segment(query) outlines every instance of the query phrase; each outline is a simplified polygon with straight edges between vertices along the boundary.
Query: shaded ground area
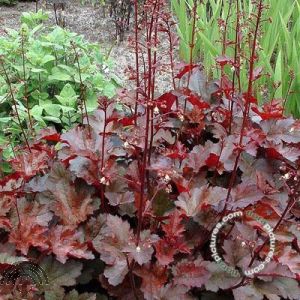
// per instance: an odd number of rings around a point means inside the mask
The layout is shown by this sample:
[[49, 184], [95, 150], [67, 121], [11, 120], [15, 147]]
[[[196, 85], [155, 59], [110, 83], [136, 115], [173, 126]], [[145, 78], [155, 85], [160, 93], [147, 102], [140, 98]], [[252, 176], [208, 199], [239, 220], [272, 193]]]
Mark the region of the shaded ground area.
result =
[[[135, 56], [134, 54], [128, 45], [126, 37], [124, 42], [116, 43], [114, 24], [107, 14], [104, 17], [103, 8], [97, 7], [87, 4], [82, 5], [79, 1], [73, 0], [68, 3], [65, 13], [66, 23], [66, 27], [73, 31], [83, 35], [89, 40], [95, 42], [99, 42], [103, 48], [109, 51], [112, 47], [111, 56], [116, 62], [115, 72], [121, 77], [126, 79], [124, 71], [128, 65], [134, 66]], [[35, 11], [36, 7], [35, 2], [19, 2], [17, 5], [9, 7], [5, 6], [0, 6], [0, 28], [4, 28], [6, 27], [16, 29], [20, 26], [20, 17], [23, 12]], [[164, 72], [157, 77], [157, 82], [160, 82], [157, 86], [159, 92], [161, 93], [171, 88], [171, 78], [169, 72]], [[49, 26], [54, 25], [55, 21], [54, 13], [52, 7], [45, 7], [45, 5], [39, 4], [38, 8], [42, 8], [49, 13]], [[166, 50], [169, 46], [165, 38], [161, 40], [160, 49]], [[166, 54], [162, 58], [162, 63], [168, 62], [168, 58]], [[125, 85], [129, 84], [125, 81]]]

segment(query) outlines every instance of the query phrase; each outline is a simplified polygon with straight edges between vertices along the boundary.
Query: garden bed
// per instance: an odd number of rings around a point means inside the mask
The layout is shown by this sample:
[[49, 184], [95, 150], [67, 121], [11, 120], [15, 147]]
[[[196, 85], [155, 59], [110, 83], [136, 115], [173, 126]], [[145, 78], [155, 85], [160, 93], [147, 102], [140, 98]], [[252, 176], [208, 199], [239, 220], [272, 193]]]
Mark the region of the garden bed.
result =
[[[114, 44], [114, 25], [111, 19], [103, 16], [103, 9], [77, 3], [65, 10], [65, 27], [55, 26], [53, 12], [49, 10], [50, 18], [41, 10], [34, 14], [35, 4], [20, 2], [17, 6], [1, 8], [0, 65], [0, 300], [256, 300], [300, 300], [300, 128], [298, 100], [300, 95], [299, 31], [300, 7], [290, 0], [291, 6], [278, 11], [277, 0], [212, 1], [172, 0], [174, 10], [170, 10], [167, 0], [121, 0], [117, 2], [107, 0], [115, 14], [117, 28], [126, 27], [128, 12], [132, 10], [133, 16], [124, 41]], [[277, 33], [273, 40], [266, 34], [272, 30]], [[178, 53], [184, 61], [178, 64]]]

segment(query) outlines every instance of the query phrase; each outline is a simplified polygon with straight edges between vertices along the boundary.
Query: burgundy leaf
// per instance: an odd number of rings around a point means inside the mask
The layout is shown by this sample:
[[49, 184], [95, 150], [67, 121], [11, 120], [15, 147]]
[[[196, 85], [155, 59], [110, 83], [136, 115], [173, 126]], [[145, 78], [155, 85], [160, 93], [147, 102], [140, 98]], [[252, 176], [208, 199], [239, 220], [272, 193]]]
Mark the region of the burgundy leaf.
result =
[[166, 269], [160, 266], [155, 264], [156, 265], [150, 266], [148, 265], [142, 268], [140, 268], [134, 271], [134, 273], [138, 276], [142, 278], [142, 283], [141, 290], [142, 290], [144, 294], [146, 299], [159, 299], [156, 297], [158, 297], [168, 278], [166, 273]]
[[206, 270], [210, 273], [210, 277], [208, 279], [205, 283], [205, 288], [210, 291], [216, 292], [220, 289], [229, 289], [237, 284], [241, 281], [241, 277], [234, 277], [229, 273], [221, 269], [219, 263], [206, 261], [202, 263], [206, 268]]
[[200, 257], [196, 260], [192, 261], [184, 260], [178, 263], [172, 268], [172, 272], [174, 277], [174, 282], [178, 285], [182, 285], [186, 286], [190, 288], [195, 287], [201, 288], [207, 281], [211, 275], [210, 274], [203, 263], [203, 261]]
[[17, 249], [21, 251], [22, 254], [27, 255], [28, 251], [31, 246], [37, 247], [42, 250], [48, 250], [47, 238], [45, 234], [48, 229], [48, 222], [52, 219], [52, 215], [49, 211], [47, 205], [43, 205], [36, 202], [29, 202], [23, 198], [17, 201], [18, 212], [15, 208], [13, 213], [13, 217], [11, 218], [12, 228], [10, 232], [9, 241], [14, 244]]
[[176, 142], [176, 144], [170, 147], [166, 152], [166, 156], [172, 159], [176, 159], [183, 160], [187, 155], [187, 150], [185, 146], [181, 143], [180, 142]]
[[49, 236], [48, 241], [50, 245], [49, 251], [56, 255], [57, 260], [63, 264], [67, 261], [68, 257], [82, 258], [87, 259], [93, 259], [94, 255], [89, 251], [87, 249], [87, 245], [81, 241], [82, 239], [80, 232], [76, 232], [73, 227], [61, 226], [56, 226], [54, 230], [52, 230]]
[[85, 157], [79, 156], [69, 161], [71, 162], [70, 163], [70, 167], [69, 169], [75, 173], [78, 178], [83, 178], [87, 183], [91, 185], [98, 186], [100, 185], [100, 180], [98, 175], [99, 173], [99, 169], [96, 163]]
[[63, 147], [64, 159], [69, 158], [76, 155], [85, 157], [89, 158], [93, 160], [98, 160], [99, 156], [99, 153], [102, 148], [102, 140], [98, 134], [93, 130], [89, 131], [88, 128], [83, 128], [78, 126], [71, 130], [66, 133], [62, 134], [61, 141], [66, 143], [68, 146]]
[[26, 179], [30, 178], [41, 172], [43, 172], [47, 170], [51, 161], [54, 157], [54, 149], [41, 144], [37, 144], [32, 147], [30, 152], [27, 150], [23, 150], [21, 154], [20, 154], [10, 161], [13, 169], [23, 177]]
[[50, 192], [51, 205], [51, 209], [61, 220], [64, 225], [77, 225], [82, 222], [86, 220], [89, 215], [91, 215], [96, 208], [94, 205], [94, 199], [91, 194], [93, 190], [86, 187], [75, 186], [72, 180], [70, 173], [61, 165], [57, 165], [48, 178], [46, 182], [45, 191]]
[[190, 250], [185, 242], [183, 233], [185, 232], [184, 224], [183, 226], [182, 222], [183, 218], [183, 214], [179, 210], [175, 210], [172, 214], [169, 215], [169, 222], [166, 224], [162, 224], [162, 228], [165, 234], [164, 238], [158, 241], [155, 246], [156, 250], [156, 256], [160, 264], [164, 266], [169, 264], [174, 261], [174, 256], [177, 252], [190, 254]]
[[206, 109], [210, 107], [210, 105], [206, 102], [202, 100], [201, 99], [199, 96], [192, 94], [191, 94], [187, 97], [187, 101], [188, 101], [199, 109]]
[[181, 79], [185, 74], [191, 71], [196, 67], [198, 66], [196, 65], [185, 65], [182, 69], [176, 76], [175, 78]]
[[59, 142], [60, 140], [60, 134], [57, 133], [56, 129], [52, 127], [48, 127], [48, 128], [41, 129], [38, 133], [38, 137], [37, 135], [38, 140], [44, 140], [54, 142]]
[[260, 116], [262, 120], [268, 120], [283, 119], [283, 108], [281, 103], [280, 102], [272, 101], [269, 103], [267, 103], [262, 106], [262, 112], [257, 106], [253, 106], [252, 109], [254, 112]]
[[300, 276], [300, 255], [297, 251], [293, 250], [290, 246], [286, 246], [283, 251], [278, 257], [279, 262], [284, 265], [288, 266], [289, 269], [295, 274], [299, 276]]
[[183, 193], [179, 196], [177, 201], [174, 203], [178, 206], [184, 210], [187, 216], [195, 217], [200, 212], [202, 207], [204, 207], [208, 205], [213, 206], [216, 211], [220, 211], [222, 204], [226, 197], [226, 189], [218, 187], [210, 187], [204, 186], [200, 188], [193, 188], [188, 194], [187, 192]]
[[264, 197], [264, 194], [256, 187], [258, 186], [254, 184], [250, 185], [246, 183], [242, 183], [232, 189], [232, 201], [231, 203], [232, 209], [242, 208], [246, 207], [251, 204], [253, 205]]
[[232, 65], [234, 61], [233, 60], [233, 59], [227, 56], [220, 56], [216, 58], [216, 62], [219, 64], [221, 65], [219, 66], [224, 66], [228, 64]]
[[157, 106], [161, 112], [162, 113], [167, 113], [171, 111], [173, 105], [177, 99], [177, 96], [175, 95], [171, 92], [164, 94], [155, 100], [155, 102]]
[[289, 143], [299, 143], [300, 141], [300, 125], [299, 121], [296, 121], [290, 118], [289, 119], [277, 120], [265, 120], [260, 123], [262, 130], [265, 132], [267, 140], [276, 144], [278, 144], [282, 142], [283, 141]]

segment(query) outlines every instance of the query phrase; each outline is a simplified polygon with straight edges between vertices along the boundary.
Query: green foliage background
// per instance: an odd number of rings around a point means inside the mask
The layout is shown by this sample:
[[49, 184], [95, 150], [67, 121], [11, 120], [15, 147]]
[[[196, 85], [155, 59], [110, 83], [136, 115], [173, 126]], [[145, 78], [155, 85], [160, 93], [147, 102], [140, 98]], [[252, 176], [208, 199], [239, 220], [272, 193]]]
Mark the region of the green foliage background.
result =
[[[21, 136], [21, 129], [16, 117], [16, 113], [13, 99], [15, 98], [23, 129], [30, 136], [39, 129], [53, 124], [62, 131], [71, 127], [75, 124], [81, 122], [82, 114], [81, 98], [85, 99], [87, 112], [91, 112], [97, 108], [99, 96], [113, 97], [120, 82], [119, 78], [110, 71], [113, 65], [112, 61], [105, 56], [97, 44], [89, 43], [81, 36], [57, 26], [50, 28], [41, 23], [47, 19], [47, 15], [41, 11], [37, 13], [23, 13], [22, 18], [22, 25], [19, 31], [7, 29], [7, 35], [0, 38], [0, 145], [14, 145], [19, 143]], [[12, 155], [12, 147], [7, 147], [3, 157], [7, 158]], [[29, 128], [30, 118], [32, 118], [33, 128]], [[10, 91], [10, 84], [13, 91], [13, 98]], [[4, 75], [6, 71], [8, 78]], [[77, 62], [76, 52], [78, 56]]]
[[[256, 83], [257, 96], [260, 102], [270, 101], [273, 97], [287, 99], [286, 106], [287, 113], [291, 113], [296, 117], [300, 117], [300, 45], [300, 0], [288, 0], [284, 1], [272, 0], [263, 0], [265, 6], [263, 18], [264, 22], [261, 25], [261, 34], [259, 38], [259, 44], [257, 67], [263, 67], [263, 71], [266, 76], [262, 76]], [[255, 6], [251, 0], [226, 1], [218, 0], [204, 0], [198, 2], [194, 56], [194, 60], [202, 62], [209, 76], [216, 78], [220, 78], [220, 70], [216, 68], [215, 58], [222, 54], [222, 37], [223, 33], [218, 23], [219, 19], [226, 20], [228, 15], [227, 41], [235, 41], [236, 30], [237, 2], [243, 14], [239, 21], [242, 26], [241, 33], [244, 38], [241, 46], [244, 57], [249, 57], [249, 47], [246, 36], [253, 31], [253, 23], [249, 19], [255, 11]], [[172, 0], [172, 8], [178, 22], [178, 31], [180, 38], [180, 57], [189, 63], [190, 52], [189, 47], [192, 35], [192, 11], [194, 4], [194, 0]], [[248, 81], [248, 64], [245, 58], [241, 75], [241, 81], [244, 89]], [[234, 47], [227, 47], [226, 56], [234, 57]], [[231, 72], [227, 68], [227, 75]]]

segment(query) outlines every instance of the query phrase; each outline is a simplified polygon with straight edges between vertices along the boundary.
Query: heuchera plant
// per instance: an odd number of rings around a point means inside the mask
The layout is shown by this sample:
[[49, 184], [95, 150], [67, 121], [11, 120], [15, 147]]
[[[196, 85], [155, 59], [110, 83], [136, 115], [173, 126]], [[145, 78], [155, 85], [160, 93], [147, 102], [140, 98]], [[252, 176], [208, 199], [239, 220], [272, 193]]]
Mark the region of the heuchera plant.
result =
[[[255, 69], [256, 38], [263, 10], [262, 1], [257, 2], [257, 13], [255, 27], [249, 42], [251, 50], [248, 90], [240, 93], [232, 80], [224, 75], [218, 82], [218, 89], [214, 94], [214, 104], [203, 100], [202, 96], [188, 88], [202, 73], [192, 71], [202, 68], [191, 62], [176, 73], [175, 66], [171, 62], [171, 73], [177, 74], [174, 78], [174, 90], [156, 96], [156, 72], [164, 69], [157, 51], [160, 39], [166, 35], [171, 42], [169, 54], [171, 59], [174, 40], [170, 27], [173, 23], [170, 15], [163, 9], [166, 5], [163, 0], [148, 0], [144, 8], [144, 18], [135, 17], [135, 38], [131, 41], [136, 53], [136, 69], [131, 68], [131, 79], [137, 83], [136, 91], [121, 91], [115, 102], [103, 97], [98, 98], [99, 108], [80, 125], [62, 134], [51, 128], [41, 130], [35, 141], [30, 141], [30, 147], [19, 147], [10, 163], [14, 172], [0, 180], [0, 213], [1, 243], [0, 270], [4, 271], [21, 258], [37, 263], [46, 271], [50, 284], [40, 287], [36, 294], [43, 299], [98, 299], [105, 288], [108, 295], [117, 299], [196, 299], [206, 295], [218, 299], [227, 296], [240, 300], [257, 299], [299, 299], [300, 233], [297, 221], [300, 216], [299, 193], [300, 122], [285, 116], [279, 101], [273, 100], [261, 107], [257, 105], [252, 88], [257, 76]], [[271, 225], [276, 237], [276, 250], [272, 259], [261, 272], [250, 276], [231, 277], [212, 258], [209, 245], [212, 230], [225, 214], [237, 210], [252, 211]], [[218, 235], [218, 251], [226, 263], [238, 269], [245, 269], [258, 265], [268, 254], [268, 236], [260, 223], [247, 216], [229, 223]], [[189, 77], [185, 87], [178, 88], [176, 83], [185, 76]], [[12, 290], [1, 286], [3, 295], [11, 295]], [[230, 60], [218, 60], [219, 64], [229, 64]], [[83, 290], [91, 293], [78, 294]]]

